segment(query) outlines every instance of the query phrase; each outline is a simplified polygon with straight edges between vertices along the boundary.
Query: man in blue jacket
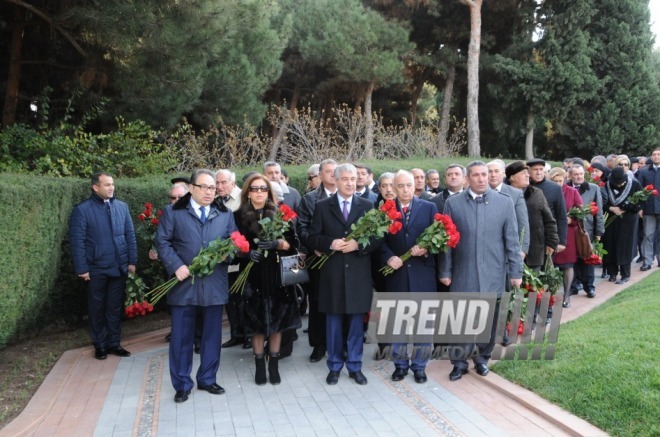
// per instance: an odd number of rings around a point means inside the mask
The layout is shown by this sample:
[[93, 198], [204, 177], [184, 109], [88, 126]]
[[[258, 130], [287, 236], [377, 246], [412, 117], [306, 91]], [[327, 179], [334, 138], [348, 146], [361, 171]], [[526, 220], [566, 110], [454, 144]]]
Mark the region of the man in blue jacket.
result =
[[193, 356], [193, 341], [197, 308], [202, 310], [202, 325], [200, 363], [196, 376], [197, 388], [215, 395], [223, 394], [225, 390], [215, 382], [220, 362], [223, 305], [228, 302], [228, 262], [217, 265], [212, 273], [192, 281], [188, 267], [203, 248], [217, 238], [229, 238], [231, 233], [237, 230], [232, 214], [221, 201], [215, 198], [216, 185], [212, 171], [202, 169], [194, 172], [190, 178], [189, 193], [165, 209], [158, 228], [156, 241], [160, 258], [169, 275], [176, 276], [179, 281], [168, 293], [167, 302], [171, 309], [172, 327], [169, 351], [170, 376], [176, 393], [174, 399], [178, 403], [186, 401], [194, 384], [191, 376]]
[[127, 204], [114, 198], [114, 184], [112, 176], [104, 172], [99, 172], [91, 176], [92, 192], [90, 197], [76, 206], [73, 210], [70, 219], [70, 243], [75, 273], [88, 283], [87, 297], [88, 301], [89, 332], [95, 347], [95, 358], [101, 360], [106, 359], [108, 352], [121, 357], [127, 357], [131, 354], [120, 346], [122, 307], [122, 300], [128, 272], [134, 273], [137, 262], [137, 249], [135, 235]]

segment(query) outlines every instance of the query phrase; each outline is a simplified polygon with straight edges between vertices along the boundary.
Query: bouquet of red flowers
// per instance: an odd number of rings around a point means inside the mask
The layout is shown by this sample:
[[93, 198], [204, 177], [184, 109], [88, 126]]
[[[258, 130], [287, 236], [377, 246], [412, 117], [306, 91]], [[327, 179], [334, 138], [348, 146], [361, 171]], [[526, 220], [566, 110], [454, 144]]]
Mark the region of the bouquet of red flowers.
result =
[[124, 313], [128, 318], [132, 318], [136, 316], [143, 316], [154, 309], [153, 305], [148, 302], [145, 295], [145, 291], [147, 287], [143, 280], [137, 275], [133, 273], [129, 273], [127, 279], [125, 291], [126, 298], [124, 304]]
[[[653, 184], [649, 184], [641, 190], [634, 193], [630, 196], [629, 201], [632, 204], [637, 204], [641, 202], [645, 202], [652, 196], [658, 196], [658, 190], [654, 188]], [[607, 213], [604, 227], [606, 228], [620, 216], [612, 214]]]
[[[191, 279], [193, 284], [196, 277], [204, 277], [210, 275], [213, 271], [216, 265], [232, 257], [238, 252], [249, 252], [249, 244], [243, 235], [239, 232], [235, 230], [227, 239], [218, 238], [210, 242], [208, 246], [201, 249], [199, 254], [193, 259], [189, 269]], [[154, 305], [170, 290], [180, 281], [174, 277], [166, 282], [146, 293], [146, 296], [150, 297], [151, 304]]]
[[161, 209], [154, 212], [152, 203], [148, 202], [144, 204], [145, 208], [137, 217], [138, 221], [138, 225], [136, 229], [136, 233], [145, 243], [149, 245], [150, 250], [156, 250], [153, 243], [155, 238], [157, 228], [159, 224], [159, 219], [163, 212]]
[[598, 212], [598, 208], [595, 201], [590, 203], [591, 204], [573, 207], [568, 211], [567, 216], [570, 218], [578, 220], [582, 220], [590, 215], [595, 216]]
[[[460, 239], [460, 234], [452, 220], [448, 215], [437, 213], [434, 217], [434, 222], [426, 228], [422, 234], [416, 239], [416, 245], [423, 249], [427, 249], [429, 253], [436, 254], [444, 252], [449, 248], [455, 248]], [[379, 270], [386, 276], [393, 273], [394, 269], [387, 265]], [[411, 248], [399, 258], [404, 262], [411, 258]]]
[[592, 244], [593, 249], [592, 250], [592, 254], [587, 258], [583, 258], [583, 262], [588, 265], [598, 265], [602, 264], [602, 257], [608, 253], [603, 247], [603, 244], [599, 241], [594, 241]]
[[[346, 237], [344, 241], [357, 240], [360, 245], [367, 246], [370, 242], [370, 238], [383, 238], [386, 232], [395, 234], [402, 229], [403, 224], [399, 221], [402, 217], [401, 213], [396, 210], [396, 203], [392, 200], [388, 200], [380, 204], [379, 208], [370, 210], [355, 223], [351, 225], [352, 232]], [[334, 251], [329, 254], [324, 254], [317, 259], [315, 259], [310, 268], [321, 268], [334, 253]]]
[[[261, 226], [262, 231], [261, 234], [264, 241], [280, 239], [284, 237], [284, 233], [288, 231], [292, 222], [298, 216], [288, 205], [281, 204], [276, 215], [272, 219], [268, 217], [262, 219], [258, 222]], [[230, 289], [230, 293], [238, 292], [242, 293], [250, 271], [254, 264], [253, 260], [249, 262], [244, 269], [243, 269]], [[263, 256], [268, 257], [268, 252], [266, 249]], [[244, 252], [249, 252], [249, 246]], [[258, 237], [255, 242], [261, 241]]]

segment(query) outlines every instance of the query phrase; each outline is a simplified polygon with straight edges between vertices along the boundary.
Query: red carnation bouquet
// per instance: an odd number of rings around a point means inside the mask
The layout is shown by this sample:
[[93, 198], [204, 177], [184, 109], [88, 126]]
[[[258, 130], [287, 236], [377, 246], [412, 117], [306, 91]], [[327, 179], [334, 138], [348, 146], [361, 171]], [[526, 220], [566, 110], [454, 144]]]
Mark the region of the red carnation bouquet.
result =
[[138, 224], [136, 231], [137, 236], [145, 242], [150, 248], [150, 250], [156, 251], [154, 241], [159, 223], [160, 217], [164, 211], [160, 210], [154, 211], [152, 203], [148, 202], [144, 204], [145, 209], [137, 216]]
[[[637, 204], [641, 202], [645, 202], [652, 196], [658, 196], [658, 190], [654, 188], [653, 184], [649, 184], [641, 190], [634, 193], [630, 196], [628, 201], [632, 204]], [[604, 227], [606, 228], [620, 216], [613, 214], [607, 213]]]
[[[238, 252], [249, 252], [249, 244], [243, 235], [236, 231], [230, 235], [230, 238], [218, 238], [210, 242], [208, 246], [201, 249], [199, 254], [193, 259], [189, 267], [190, 276], [193, 284], [195, 279], [210, 275], [218, 264], [232, 258]], [[151, 304], [154, 305], [174, 287], [179, 281], [176, 276], [145, 294], [150, 298]]]
[[154, 308], [152, 304], [147, 301], [145, 293], [147, 287], [143, 280], [138, 275], [129, 272], [126, 283], [125, 292], [126, 297], [124, 303], [124, 312], [127, 317], [132, 318], [136, 316], [143, 316], [150, 312], [152, 312]]
[[[274, 240], [284, 238], [284, 234], [288, 231], [294, 219], [298, 216], [288, 205], [281, 204], [276, 215], [272, 219], [268, 217], [258, 220], [262, 230], [261, 234], [262, 239], [256, 238], [254, 242]], [[230, 289], [232, 293], [238, 292], [242, 293], [249, 274], [254, 264], [254, 261], [249, 261], [245, 268], [243, 269]], [[266, 249], [263, 256], [268, 257], [268, 252]], [[247, 248], [244, 252], [249, 252], [249, 244]]]
[[[403, 217], [400, 212], [396, 210], [396, 205], [395, 201], [391, 199], [381, 203], [379, 207], [370, 210], [355, 223], [351, 225], [352, 232], [345, 237], [345, 241], [355, 240], [364, 247], [369, 246], [371, 238], [382, 239], [386, 233], [395, 234], [401, 230], [403, 226], [399, 220]], [[335, 252], [333, 250], [331, 253], [322, 255], [314, 260], [310, 267], [314, 269], [320, 269]]]
[[588, 257], [583, 259], [583, 262], [588, 265], [598, 265], [602, 264], [602, 257], [608, 253], [603, 247], [603, 243], [597, 240], [592, 243], [592, 254]]
[[[437, 254], [445, 251], [449, 248], [455, 248], [460, 239], [460, 234], [457, 229], [450, 216], [438, 213], [435, 214], [433, 223], [427, 227], [421, 235], [416, 239], [416, 245], [432, 254]], [[395, 270], [387, 264], [380, 269], [384, 276], [392, 274]], [[412, 257], [411, 248], [400, 257], [402, 262], [405, 262]]]
[[573, 219], [580, 220], [584, 219], [590, 215], [595, 216], [598, 212], [598, 207], [595, 201], [590, 203], [591, 204], [573, 207], [567, 213], [568, 217]]

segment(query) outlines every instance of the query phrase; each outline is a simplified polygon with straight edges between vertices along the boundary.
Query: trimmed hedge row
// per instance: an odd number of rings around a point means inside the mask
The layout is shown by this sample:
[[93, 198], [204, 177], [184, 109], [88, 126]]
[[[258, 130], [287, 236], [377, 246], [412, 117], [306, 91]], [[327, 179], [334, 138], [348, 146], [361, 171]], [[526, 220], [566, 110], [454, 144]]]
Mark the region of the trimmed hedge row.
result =
[[[27, 175], [0, 174], [0, 270], [0, 348], [28, 333], [54, 322], [80, 322], [86, 316], [86, 301], [85, 284], [75, 276], [71, 261], [68, 237], [68, 221], [72, 208], [90, 195], [89, 180], [79, 179], [38, 177]], [[115, 180], [116, 196], [128, 204], [134, 221], [143, 208], [145, 202], [152, 202], [157, 208], [168, 204], [167, 192], [170, 185], [170, 174], [129, 179], [121, 178]], [[452, 160], [433, 160], [418, 159], [403, 161], [381, 161], [367, 162], [377, 174], [387, 171], [395, 171], [402, 166], [409, 169], [415, 167], [444, 169]], [[307, 166], [287, 166], [291, 185], [303, 193], [307, 183]], [[138, 274], [147, 266], [146, 247], [139, 246]], [[242, 175], [251, 170], [262, 170], [258, 168], [237, 168], [237, 178], [240, 186]], [[469, 160], [460, 157], [457, 162], [464, 164]]]

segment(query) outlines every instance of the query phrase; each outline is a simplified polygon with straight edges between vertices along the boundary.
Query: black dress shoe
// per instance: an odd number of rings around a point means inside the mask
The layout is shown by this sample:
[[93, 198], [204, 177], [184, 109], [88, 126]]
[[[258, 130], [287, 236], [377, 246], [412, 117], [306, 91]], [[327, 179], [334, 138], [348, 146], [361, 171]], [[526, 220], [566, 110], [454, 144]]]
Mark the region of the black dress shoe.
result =
[[489, 373], [489, 369], [487, 365], [482, 363], [477, 363], [479, 364], [475, 364], [475, 368], [478, 375], [479, 374], [481, 376], [485, 376]]
[[608, 280], [609, 282], [616, 283], [617, 281], [616, 275], [612, 275], [614, 276], [610, 276]]
[[181, 403], [187, 401], [190, 394], [190, 390], [178, 390], [175, 395], [174, 400], [177, 403]]
[[416, 383], [423, 383], [427, 382], [427, 376], [424, 369], [413, 370], [414, 378]]
[[620, 280], [616, 281], [616, 284], [621, 285], [619, 284], [623, 284], [629, 281], [630, 278], [628, 277], [624, 277], [626, 278], [621, 278]]
[[596, 294], [594, 289], [591, 289], [587, 291], [587, 297], [590, 298], [594, 298]]
[[96, 348], [95, 351], [95, 358], [99, 360], [105, 360], [107, 357], [107, 353], [106, 349], [102, 348]]
[[120, 346], [116, 346], [118, 347], [110, 348], [109, 347], [108, 352], [117, 356], [122, 357], [130, 357], [131, 353]]
[[464, 368], [460, 368], [456, 366], [454, 366], [453, 370], [449, 373], [449, 378], [451, 381], [455, 381], [461, 379], [464, 374], [468, 373], [468, 369]]
[[242, 349], [251, 349], [252, 347], [252, 342], [251, 337], [246, 337], [243, 343]]
[[326, 378], [326, 383], [329, 385], [334, 385], [338, 383], [339, 375], [340, 377], [340, 372], [338, 371], [330, 371]]
[[400, 381], [404, 379], [405, 375], [409, 374], [408, 373], [408, 370], [403, 368], [396, 368], [391, 377], [392, 381]]
[[354, 379], [357, 384], [360, 385], [366, 385], [367, 383], [367, 379], [364, 374], [360, 371], [355, 371], [357, 372], [349, 372], [349, 378]]
[[647, 264], [643, 264], [640, 269], [642, 271], [646, 271], [650, 270], [652, 266]]
[[313, 351], [309, 358], [310, 362], [317, 362], [321, 360], [325, 357], [326, 351], [324, 348], [316, 347], [314, 347]]
[[214, 383], [210, 385], [199, 385], [198, 383], [198, 388], [199, 390], [203, 390], [215, 395], [220, 395], [225, 393], [225, 392], [224, 388], [223, 388], [216, 383]]
[[228, 348], [243, 344], [244, 340], [245, 339], [240, 338], [236, 338], [232, 337], [227, 341], [223, 343], [221, 347], [224, 348]]

